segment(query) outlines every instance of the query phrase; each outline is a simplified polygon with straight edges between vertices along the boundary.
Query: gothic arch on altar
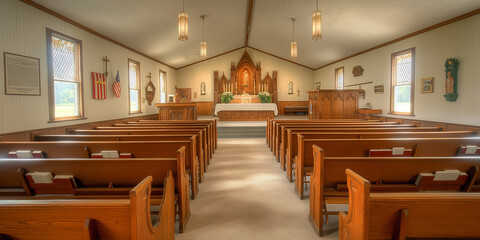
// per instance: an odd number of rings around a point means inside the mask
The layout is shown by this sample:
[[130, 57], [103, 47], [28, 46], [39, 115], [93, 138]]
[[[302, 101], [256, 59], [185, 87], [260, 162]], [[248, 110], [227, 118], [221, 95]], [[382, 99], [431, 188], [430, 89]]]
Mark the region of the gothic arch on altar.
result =
[[231, 64], [230, 75], [230, 80], [225, 76], [224, 72], [220, 78], [218, 71], [214, 71], [214, 101], [213, 108], [215, 109], [216, 104], [220, 102], [220, 96], [225, 92], [231, 92], [235, 95], [254, 95], [255, 98], [258, 92], [269, 92], [272, 96], [272, 102], [277, 103], [277, 71], [272, 71], [272, 77], [268, 72], [264, 79], [261, 79], [261, 66], [260, 61], [255, 65], [246, 50], [243, 54], [236, 67], [233, 61]]

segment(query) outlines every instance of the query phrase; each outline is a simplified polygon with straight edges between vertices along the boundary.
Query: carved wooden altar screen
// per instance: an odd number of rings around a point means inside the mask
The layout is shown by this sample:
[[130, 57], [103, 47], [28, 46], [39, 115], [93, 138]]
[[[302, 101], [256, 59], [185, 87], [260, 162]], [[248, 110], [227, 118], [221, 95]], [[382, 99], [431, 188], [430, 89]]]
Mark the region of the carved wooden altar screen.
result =
[[217, 103], [221, 103], [221, 95], [225, 92], [231, 92], [235, 95], [256, 95], [260, 92], [269, 92], [272, 96], [272, 103], [276, 103], [278, 95], [277, 92], [277, 71], [273, 71], [272, 77], [268, 72], [264, 79], [261, 79], [261, 67], [260, 63], [254, 64], [246, 50], [237, 65], [235, 66], [234, 62], [231, 63], [230, 75], [230, 79], [227, 78], [224, 72], [220, 78], [218, 71], [214, 71], [214, 98], [213, 111]]

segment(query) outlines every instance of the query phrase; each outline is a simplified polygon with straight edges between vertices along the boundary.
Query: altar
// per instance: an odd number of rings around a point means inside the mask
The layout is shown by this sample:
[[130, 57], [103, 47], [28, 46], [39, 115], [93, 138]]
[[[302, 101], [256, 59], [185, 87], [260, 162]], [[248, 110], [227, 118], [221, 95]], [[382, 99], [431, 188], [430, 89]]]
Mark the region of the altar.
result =
[[215, 108], [215, 115], [218, 115], [220, 121], [264, 121], [269, 118], [273, 119], [274, 117], [278, 115], [278, 106], [274, 103], [229, 103], [227, 104], [223, 103], [221, 104], [217, 104]]

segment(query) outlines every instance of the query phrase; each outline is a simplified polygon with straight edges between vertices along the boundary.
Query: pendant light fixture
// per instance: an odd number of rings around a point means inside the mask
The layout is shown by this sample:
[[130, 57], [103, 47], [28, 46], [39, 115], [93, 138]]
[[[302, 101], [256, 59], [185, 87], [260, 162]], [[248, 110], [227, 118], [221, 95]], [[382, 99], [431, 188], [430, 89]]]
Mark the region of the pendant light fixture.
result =
[[200, 16], [200, 17], [203, 21], [203, 28], [202, 41], [200, 45], [200, 54], [201, 58], [206, 58], [207, 56], [207, 44], [204, 39], [205, 31], [205, 15]]
[[292, 60], [295, 60], [297, 57], [297, 42], [295, 41], [294, 34], [295, 33], [294, 30], [294, 23], [296, 20], [295, 18], [291, 18], [293, 25], [293, 30], [292, 39], [293, 37], [291, 44], [291, 56]]
[[316, 3], [317, 9], [312, 15], [312, 39], [315, 40], [319, 40], [322, 38], [321, 23], [321, 13], [318, 9], [318, 0], [316, 0]]
[[184, 41], [184, 40], [188, 40], [188, 15], [184, 10], [184, 0], [183, 0], [183, 4], [182, 11], [178, 16], [178, 39]]

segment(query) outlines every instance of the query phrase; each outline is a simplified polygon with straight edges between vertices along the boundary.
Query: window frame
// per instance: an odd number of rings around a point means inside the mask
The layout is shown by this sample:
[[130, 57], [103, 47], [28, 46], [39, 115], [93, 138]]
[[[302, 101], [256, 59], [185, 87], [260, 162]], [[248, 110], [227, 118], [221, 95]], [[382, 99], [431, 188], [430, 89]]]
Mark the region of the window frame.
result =
[[[344, 66], [338, 68], [337, 69], [336, 67], [334, 75], [335, 87], [336, 90], [341, 90], [345, 89], [345, 75]], [[340, 69], [342, 69], [343, 77], [343, 85], [341, 89], [338, 88], [338, 74], [337, 74]]]
[[[391, 69], [390, 80], [390, 110], [389, 114], [398, 115], [411, 116], [415, 116], [414, 113], [414, 106], [415, 84], [415, 47], [414, 47], [412, 48], [411, 48], [396, 52], [391, 54], [391, 66], [390, 71]], [[394, 75], [396, 72], [396, 63], [395, 58], [400, 55], [407, 54], [407, 53], [411, 53], [412, 57], [411, 75], [410, 90], [410, 112], [395, 112], [394, 109], [394, 87], [396, 86], [394, 83], [395, 79]]]
[[167, 103], [168, 98], [167, 91], [167, 72], [159, 69], [159, 87], [160, 85], [159, 91], [159, 95], [160, 103], [162, 103], [161, 94], [162, 93], [161, 88], [162, 90], [161, 81], [161, 76], [162, 72], [164, 74], [165, 88], [165, 96], [164, 103]]
[[[128, 58], [127, 64], [128, 80], [128, 100], [129, 114], [135, 114], [142, 113], [141, 96], [141, 69], [140, 62], [132, 59]], [[130, 87], [130, 69], [129, 71], [130, 62], [134, 63], [138, 65], [138, 72], [137, 77], [138, 77], [137, 81], [138, 81], [137, 87], [139, 88], [135, 89], [138, 91], [138, 111], [132, 111], [131, 108], [130, 95], [130, 91], [132, 90]]]
[[[49, 115], [49, 123], [65, 121], [69, 121], [86, 119], [85, 114], [84, 107], [83, 66], [83, 48], [82, 41], [78, 39], [72, 37], [46, 27], [47, 62], [48, 81]], [[53, 60], [52, 37], [55, 35], [73, 41], [78, 52], [80, 56], [76, 57], [77, 62], [76, 63], [78, 82], [79, 80], [78, 87], [79, 87], [78, 92], [79, 99], [78, 102], [78, 115], [74, 116], [62, 117], [55, 118], [55, 84], [53, 64]]]

